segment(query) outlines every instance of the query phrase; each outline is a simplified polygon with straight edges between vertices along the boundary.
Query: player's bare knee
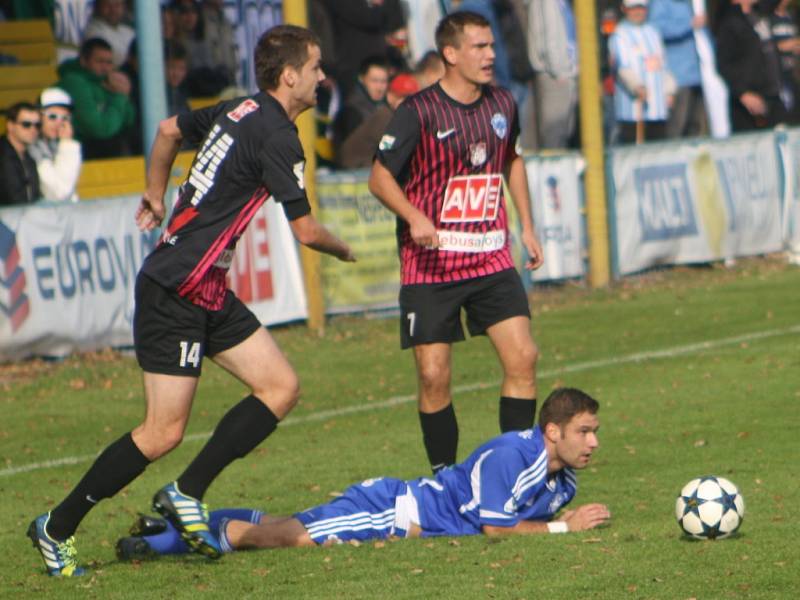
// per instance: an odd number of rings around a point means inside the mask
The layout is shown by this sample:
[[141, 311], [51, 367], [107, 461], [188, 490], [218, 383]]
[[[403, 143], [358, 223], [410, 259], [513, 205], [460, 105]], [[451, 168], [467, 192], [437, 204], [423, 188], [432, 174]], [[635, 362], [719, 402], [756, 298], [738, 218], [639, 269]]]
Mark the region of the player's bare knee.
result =
[[522, 345], [505, 360], [503, 365], [506, 376], [524, 379], [533, 379], [535, 376], [535, 370], [539, 355], [538, 349], [536, 345], [532, 343]]
[[421, 388], [427, 391], [433, 392], [449, 389], [450, 377], [450, 370], [449, 365], [432, 362], [418, 365], [418, 377]]
[[174, 426], [157, 426], [145, 423], [133, 431], [132, 434], [134, 441], [144, 455], [150, 460], [155, 460], [165, 455], [178, 446], [182, 442], [184, 425]]
[[183, 426], [169, 426], [162, 429], [161, 430], [156, 443], [156, 448], [159, 457], [168, 453], [177, 447], [182, 442], [184, 429]]
[[290, 411], [298, 402], [301, 394], [299, 378], [293, 371], [289, 371], [284, 376], [254, 387], [252, 393], [277, 414], [284, 415]]

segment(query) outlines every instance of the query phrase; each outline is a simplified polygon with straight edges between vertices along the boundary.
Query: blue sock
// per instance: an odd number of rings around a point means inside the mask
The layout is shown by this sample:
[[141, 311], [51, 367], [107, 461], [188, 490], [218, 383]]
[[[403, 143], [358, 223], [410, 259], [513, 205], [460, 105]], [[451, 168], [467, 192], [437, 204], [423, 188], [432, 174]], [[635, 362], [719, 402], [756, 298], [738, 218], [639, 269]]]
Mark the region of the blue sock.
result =
[[175, 554], [183, 554], [189, 552], [189, 548], [183, 541], [175, 528], [167, 521], [167, 529], [163, 532], [159, 534], [148, 536], [144, 536], [144, 539], [155, 553], [164, 555]]
[[255, 509], [245, 509], [239, 508], [237, 509], [220, 509], [211, 511], [209, 521], [209, 528], [215, 534], [218, 530], [221, 519], [235, 520], [258, 524], [264, 513]]
[[[189, 553], [189, 549], [175, 528], [167, 521], [167, 529], [161, 533], [143, 538], [155, 553], [164, 555]], [[222, 509], [212, 511], [209, 516], [209, 528], [214, 535], [220, 537], [219, 527], [223, 519], [244, 521], [256, 524], [260, 522], [263, 512], [253, 509]]]

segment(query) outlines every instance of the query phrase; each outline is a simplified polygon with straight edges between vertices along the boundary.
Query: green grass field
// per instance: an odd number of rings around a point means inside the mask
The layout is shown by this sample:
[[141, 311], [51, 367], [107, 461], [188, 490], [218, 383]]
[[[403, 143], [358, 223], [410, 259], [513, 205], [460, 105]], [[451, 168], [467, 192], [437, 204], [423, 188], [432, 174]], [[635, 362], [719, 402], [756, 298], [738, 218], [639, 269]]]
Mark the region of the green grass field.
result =
[[[103, 352], [54, 364], [36, 362], [0, 367], [0, 557], [0, 597], [181, 598], [195, 597], [358, 598], [660, 598], [796, 598], [800, 589], [800, 554], [795, 509], [800, 503], [800, 417], [800, 272], [773, 259], [741, 261], [735, 269], [675, 269], [628, 280], [608, 290], [590, 291], [574, 285], [534, 293], [534, 334], [540, 346], [540, 400], [557, 384], [584, 388], [601, 402], [600, 446], [590, 467], [580, 473], [577, 503], [600, 501], [614, 514], [610, 526], [582, 533], [496, 539], [482, 537], [409, 540], [351, 546], [237, 553], [214, 563], [192, 556], [129, 564], [116, 561], [113, 546], [158, 488], [179, 474], [225, 410], [244, 395], [241, 386], [207, 361], [186, 441], [115, 498], [101, 503], [82, 524], [77, 536], [79, 555], [90, 568], [87, 576], [73, 580], [49, 579], [24, 533], [31, 518], [59, 501], [88, 467], [90, 457], [137, 423], [142, 413], [140, 374], [133, 359]], [[409, 478], [427, 473], [414, 401], [415, 381], [411, 355], [399, 351], [396, 319], [333, 319], [321, 340], [297, 325], [272, 332], [300, 373], [305, 396], [275, 435], [250, 456], [232, 465], [214, 484], [205, 498], [214, 507], [252, 505], [280, 515], [320, 503], [353, 482], [380, 474]], [[460, 457], [496, 433], [499, 369], [490, 345], [481, 337], [454, 348], [454, 400], [461, 427]], [[736, 538], [714, 542], [691, 542], [682, 537], [673, 516], [674, 498], [687, 480], [702, 474], [723, 474], [738, 485], [748, 505], [744, 523]], [[75, 464], [45, 467], [45, 461], [76, 456]]]

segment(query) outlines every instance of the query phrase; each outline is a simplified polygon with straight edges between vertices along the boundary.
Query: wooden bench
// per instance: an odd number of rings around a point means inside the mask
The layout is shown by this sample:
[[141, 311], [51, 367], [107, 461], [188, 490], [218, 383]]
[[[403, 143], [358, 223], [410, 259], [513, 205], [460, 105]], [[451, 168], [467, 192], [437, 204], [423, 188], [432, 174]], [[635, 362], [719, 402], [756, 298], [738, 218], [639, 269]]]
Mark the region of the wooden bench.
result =
[[40, 90], [53, 85], [59, 79], [54, 65], [4, 65], [0, 67], [0, 90], [21, 89], [27, 89], [36, 88]]
[[43, 88], [41, 87], [37, 87], [33, 88], [5, 89], [0, 89], [0, 110], [4, 110], [15, 103], [24, 101], [34, 104], [38, 103], [40, 94]]
[[56, 48], [55, 44], [52, 40], [48, 42], [12, 43], [7, 43], [0, 40], [0, 53], [14, 56], [22, 65], [39, 64], [55, 64], [56, 60]]
[[[140, 194], [145, 190], [145, 161], [143, 156], [86, 161], [83, 165], [77, 187], [78, 196], [82, 199], [100, 198], [123, 195]], [[178, 186], [185, 180], [195, 153], [190, 151], [179, 153], [176, 158], [170, 180], [171, 185]]]
[[53, 43], [54, 39], [50, 24], [47, 19], [37, 19], [33, 20], [24, 20], [0, 21], [0, 43], [5, 44], [17, 44], [37, 42], [49, 42]]

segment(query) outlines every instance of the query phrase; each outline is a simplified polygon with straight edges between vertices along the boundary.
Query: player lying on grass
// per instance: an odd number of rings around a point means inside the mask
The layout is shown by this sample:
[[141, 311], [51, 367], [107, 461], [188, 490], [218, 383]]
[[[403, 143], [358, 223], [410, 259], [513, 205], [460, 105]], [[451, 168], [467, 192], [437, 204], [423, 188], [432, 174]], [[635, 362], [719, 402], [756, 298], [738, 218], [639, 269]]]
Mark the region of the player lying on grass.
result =
[[[574, 470], [585, 468], [598, 444], [598, 403], [582, 391], [570, 388], [561, 388], [552, 392], [543, 405], [538, 425], [526, 430], [502, 434], [477, 448], [464, 462], [442, 470], [433, 478], [424, 477], [407, 481], [389, 478], [370, 479], [347, 489], [343, 495], [328, 503], [285, 517], [269, 516], [252, 509], [233, 509], [212, 511], [209, 526], [225, 551], [258, 548], [306, 546], [395, 537], [527, 534], [586, 530], [605, 523], [611, 515], [603, 504], [589, 504], [564, 512], [557, 521], [552, 518], [575, 497], [577, 483]], [[118, 540], [117, 549], [120, 558], [137, 558], [152, 554], [172, 554], [190, 551], [172, 525], [160, 519], [141, 516], [131, 531], [135, 535]]]

